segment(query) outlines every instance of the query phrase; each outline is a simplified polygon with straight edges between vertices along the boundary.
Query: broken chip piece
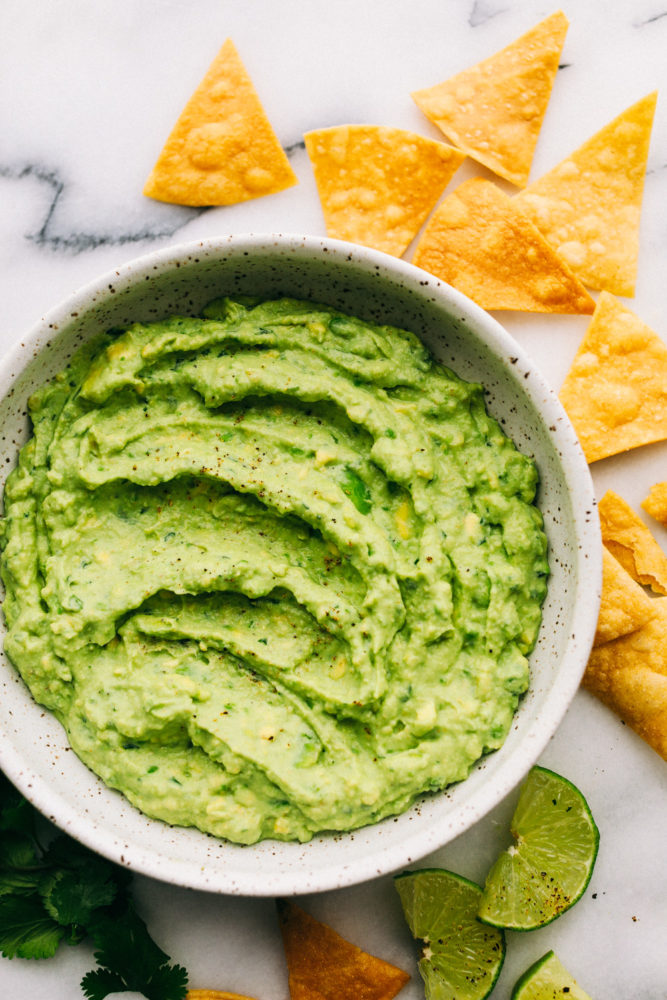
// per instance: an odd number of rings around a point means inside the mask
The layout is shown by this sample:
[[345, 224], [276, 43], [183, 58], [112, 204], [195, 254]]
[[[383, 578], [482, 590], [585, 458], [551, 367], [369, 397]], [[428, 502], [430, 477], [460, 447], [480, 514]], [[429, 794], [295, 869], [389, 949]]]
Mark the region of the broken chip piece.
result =
[[391, 1000], [411, 978], [408, 974], [390, 964], [363, 951], [290, 901], [278, 900], [277, 905], [280, 926], [288, 969], [291, 1000], [341, 1000], [344, 996], [361, 1000]]
[[492, 182], [477, 177], [463, 183], [444, 199], [433, 214], [415, 251], [413, 263], [451, 284], [486, 309], [515, 310], [555, 313], [593, 313], [595, 302], [530, 220], [517, 207], [514, 200]]
[[560, 10], [535, 26], [511, 44], [490, 57], [435, 86], [417, 91], [411, 95], [424, 114], [433, 121], [454, 145], [501, 177], [520, 187], [527, 183], [537, 141], [551, 94], [569, 21]]
[[667, 528], [667, 481], [663, 481], [655, 484], [650, 488], [649, 493], [641, 505], [648, 514]]
[[625, 296], [634, 295], [639, 243], [639, 227], [647, 159], [657, 95], [655, 91], [627, 109], [556, 166], [516, 196], [517, 201], [582, 281], [590, 287]]
[[232, 992], [207, 989], [192, 989], [187, 992], [185, 1000], [254, 1000], [252, 998]]
[[613, 640], [637, 630], [647, 623], [655, 614], [654, 602], [607, 548], [603, 546], [603, 578], [601, 600], [598, 621], [594, 641], [595, 646]]
[[560, 399], [570, 418], [589, 463], [644, 445], [667, 438], [667, 345], [638, 317], [607, 292], [600, 295], [595, 312], [560, 391]]
[[667, 557], [643, 521], [619, 495], [609, 489], [598, 504], [603, 542], [633, 579], [642, 584], [650, 587], [656, 593], [667, 595]]
[[191, 206], [229, 205], [280, 191], [297, 183], [297, 179], [265, 113], [253, 84], [231, 39], [227, 39], [179, 117], [145, 185], [143, 193], [157, 200]]
[[328, 235], [368, 246], [398, 256], [404, 252], [465, 157], [463, 153], [445, 144], [402, 129], [371, 125], [343, 125], [309, 132], [304, 137], [307, 151], [312, 164]]
[[583, 686], [609, 707], [667, 761], [667, 598], [661, 597], [653, 600], [655, 614], [647, 623], [637, 630], [614, 640], [595, 647], [590, 656], [583, 679]]

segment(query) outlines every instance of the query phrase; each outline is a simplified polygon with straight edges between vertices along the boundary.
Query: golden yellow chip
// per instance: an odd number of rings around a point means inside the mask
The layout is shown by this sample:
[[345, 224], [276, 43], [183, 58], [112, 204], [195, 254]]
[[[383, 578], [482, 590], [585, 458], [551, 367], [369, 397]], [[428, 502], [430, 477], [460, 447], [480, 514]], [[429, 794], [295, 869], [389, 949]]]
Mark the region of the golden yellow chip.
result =
[[667, 481], [654, 484], [651, 488], [648, 495], [642, 503], [642, 507], [655, 519], [667, 527]]
[[362, 1000], [391, 1000], [411, 978], [408, 974], [384, 961], [369, 954], [344, 939], [329, 927], [321, 923], [292, 902], [280, 900], [277, 905], [289, 977], [290, 1000], [340, 1000], [347, 997]]
[[520, 187], [527, 183], [535, 148], [553, 86], [568, 25], [566, 16], [560, 11], [544, 20], [502, 50], [470, 68], [435, 86], [414, 92], [411, 96], [427, 117], [434, 122], [454, 145], [498, 175]]
[[253, 998], [227, 991], [222, 991], [207, 989], [190, 989], [186, 995], [186, 1000], [253, 1000]]
[[630, 310], [609, 294], [602, 292], [595, 312], [560, 391], [560, 398], [572, 422], [589, 463], [624, 451], [667, 438], [667, 345]]
[[594, 694], [614, 711], [667, 761], [667, 598], [653, 599], [656, 612], [649, 622], [639, 629], [623, 637], [593, 648], [583, 679], [583, 686]]
[[311, 161], [324, 215], [328, 235], [368, 246], [399, 256], [404, 252], [465, 157], [463, 153], [445, 144], [402, 129], [368, 125], [347, 125], [312, 131], [304, 136], [307, 151]]
[[227, 39], [178, 119], [144, 187], [144, 194], [161, 201], [193, 206], [229, 205], [280, 191], [297, 183], [297, 179], [265, 113], [255, 89], [232, 41]]
[[486, 309], [515, 310], [555, 313], [592, 313], [595, 306], [594, 301], [528, 218], [516, 206], [515, 201], [492, 182], [478, 178], [464, 182], [442, 201], [433, 214], [415, 251], [413, 263], [454, 286]]
[[633, 579], [644, 585], [648, 586], [656, 593], [667, 595], [667, 557], [648, 528], [640, 518], [620, 496], [612, 491], [607, 491], [598, 504], [603, 542]]
[[639, 243], [639, 227], [647, 158], [657, 95], [653, 92], [626, 110], [555, 167], [516, 196], [518, 202], [583, 282], [592, 288], [606, 290], [617, 295], [630, 296], [634, 294]]
[[603, 582], [599, 615], [594, 642], [595, 646], [608, 642], [638, 629], [648, 622], [655, 615], [655, 601], [651, 599], [606, 547], [603, 547]]

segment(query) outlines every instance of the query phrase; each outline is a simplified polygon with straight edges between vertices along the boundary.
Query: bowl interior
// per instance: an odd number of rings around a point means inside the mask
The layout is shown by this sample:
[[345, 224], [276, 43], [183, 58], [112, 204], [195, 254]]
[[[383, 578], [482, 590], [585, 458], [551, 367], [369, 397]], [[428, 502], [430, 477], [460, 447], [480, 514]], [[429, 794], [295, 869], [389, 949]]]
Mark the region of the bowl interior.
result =
[[236, 846], [189, 829], [175, 828], [147, 818], [106, 787], [74, 756], [57, 721], [35, 704], [6, 657], [0, 671], [0, 765], [34, 804], [64, 830], [114, 860], [153, 877], [199, 889], [256, 896], [312, 892], [351, 884], [408, 865], [464, 831], [503, 798], [528, 771], [557, 727], [578, 686], [593, 637], [599, 599], [601, 562], [598, 522], [589, 472], [573, 431], [558, 400], [520, 348], [498, 323], [460, 294], [411, 265], [377, 253], [334, 241], [303, 237], [234, 236], [160, 251], [130, 263], [81, 290], [37, 325], [0, 367], [0, 407], [2, 484], [29, 432], [25, 401], [35, 388], [60, 371], [78, 345], [101, 329], [198, 310], [220, 294], [286, 295], [324, 303], [372, 321], [408, 328], [423, 338], [436, 357], [463, 377], [484, 383], [488, 408], [522, 451], [534, 457], [540, 473], [539, 503], [548, 533], [552, 573], [538, 642], [531, 658], [531, 687], [520, 706], [504, 747], [480, 761], [466, 781], [420, 801], [403, 815], [348, 834], [317, 837], [305, 845], [266, 841], [251, 847]]

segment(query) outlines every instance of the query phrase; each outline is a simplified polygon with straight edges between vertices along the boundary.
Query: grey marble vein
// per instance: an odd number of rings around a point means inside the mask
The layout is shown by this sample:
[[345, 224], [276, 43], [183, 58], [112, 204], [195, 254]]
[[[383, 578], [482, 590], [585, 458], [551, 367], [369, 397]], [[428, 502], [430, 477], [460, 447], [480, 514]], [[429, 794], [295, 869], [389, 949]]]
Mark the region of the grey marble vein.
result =
[[667, 17], [667, 10], [664, 10], [641, 20], [635, 20], [633, 23], [633, 27], [637, 28], [641, 28], [647, 25], [652, 24]]
[[499, 6], [488, 0], [475, 0], [470, 14], [468, 20], [470, 27], [475, 28], [486, 23], [500, 14], [506, 12], [508, 8], [505, 6]]
[[151, 240], [159, 240], [172, 237], [190, 221], [209, 209], [203, 208], [187, 208], [183, 206], [173, 206], [178, 215], [172, 224], [157, 226], [145, 225], [133, 231], [114, 233], [109, 232], [59, 231], [54, 221], [56, 210], [66, 198], [67, 185], [56, 169], [34, 164], [25, 164], [15, 167], [0, 163], [0, 177], [18, 182], [28, 179], [35, 179], [47, 189], [49, 199], [42, 219], [36, 230], [24, 234], [25, 238], [42, 247], [77, 253], [103, 246], [117, 246]]

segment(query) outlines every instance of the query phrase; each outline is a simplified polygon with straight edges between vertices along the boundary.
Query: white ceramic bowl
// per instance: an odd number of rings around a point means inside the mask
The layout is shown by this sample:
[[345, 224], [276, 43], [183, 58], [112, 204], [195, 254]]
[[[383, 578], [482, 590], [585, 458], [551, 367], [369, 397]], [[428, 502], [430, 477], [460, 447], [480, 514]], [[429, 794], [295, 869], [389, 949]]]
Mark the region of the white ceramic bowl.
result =
[[592, 641], [598, 611], [601, 570], [599, 527], [590, 475], [576, 437], [558, 399], [516, 343], [495, 320], [455, 290], [409, 264], [386, 255], [333, 240], [309, 237], [248, 235], [225, 237], [156, 251], [99, 278], [49, 313], [3, 361], [0, 370], [0, 408], [2, 480], [29, 434], [25, 400], [34, 389], [63, 368], [75, 348], [98, 329], [195, 310], [222, 293], [287, 295], [322, 302], [368, 319], [407, 328], [419, 334], [437, 357], [464, 378], [483, 382], [489, 408], [521, 450], [535, 457], [542, 480], [538, 500], [546, 522], [552, 571], [539, 638], [531, 659], [531, 688], [522, 701], [504, 747], [482, 760], [465, 781], [424, 799], [402, 815], [347, 834], [317, 836], [308, 844], [265, 842], [249, 847], [235, 846], [190, 829], [175, 828], [143, 816], [119, 794], [106, 788], [73, 754], [57, 721], [35, 703], [6, 657], [0, 667], [0, 766], [21, 791], [59, 827], [105, 856], [149, 876], [198, 889], [244, 895], [273, 895], [313, 892], [356, 883], [409, 865], [469, 828], [505, 796], [529, 770], [556, 729], [578, 687]]

